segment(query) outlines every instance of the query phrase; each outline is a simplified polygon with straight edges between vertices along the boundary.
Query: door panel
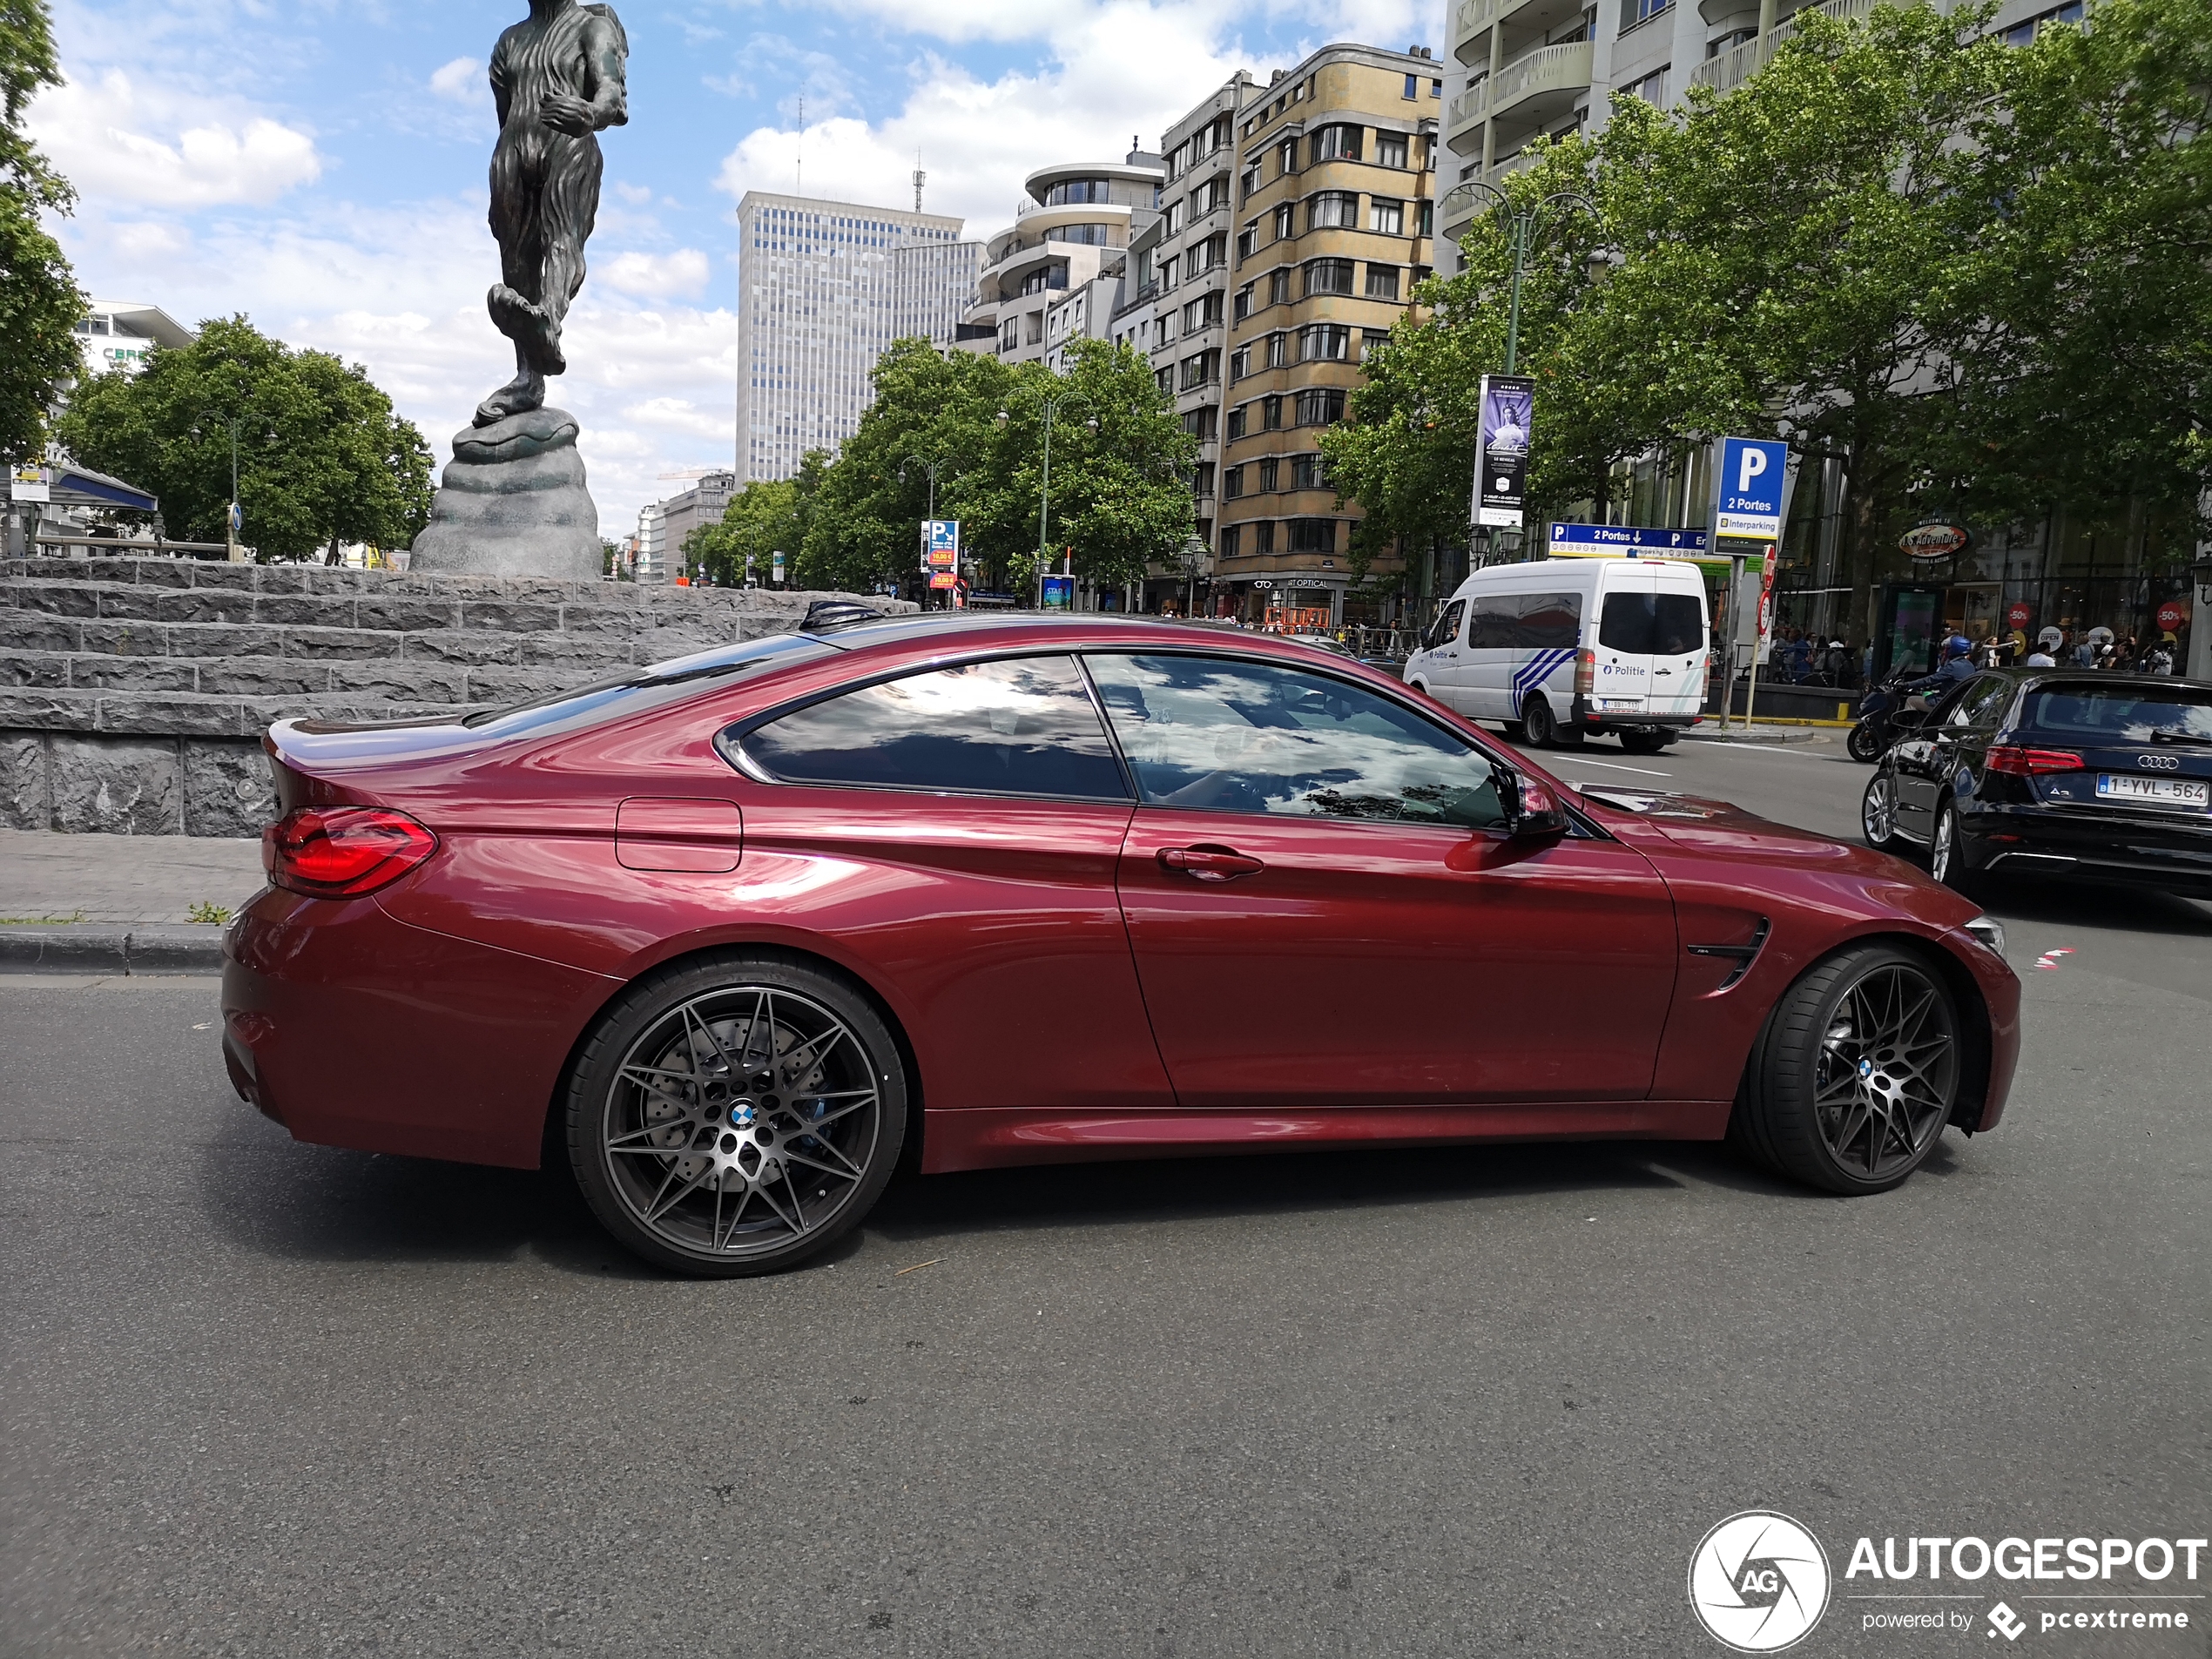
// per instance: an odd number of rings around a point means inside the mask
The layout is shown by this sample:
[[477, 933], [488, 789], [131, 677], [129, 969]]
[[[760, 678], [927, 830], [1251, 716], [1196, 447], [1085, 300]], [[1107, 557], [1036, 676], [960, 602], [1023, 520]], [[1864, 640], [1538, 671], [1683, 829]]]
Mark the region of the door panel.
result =
[[[1141, 807], [1131, 822], [1120, 861], [1120, 892], [1148, 1011], [1180, 1104], [1190, 1108], [1630, 1100], [1647, 1095], [1676, 973], [1678, 947], [1670, 898], [1644, 859], [1619, 842], [1572, 840], [1536, 846], [1451, 827]], [[1160, 852], [1195, 847], [1258, 862], [1259, 868], [1208, 881], [1163, 865]]]

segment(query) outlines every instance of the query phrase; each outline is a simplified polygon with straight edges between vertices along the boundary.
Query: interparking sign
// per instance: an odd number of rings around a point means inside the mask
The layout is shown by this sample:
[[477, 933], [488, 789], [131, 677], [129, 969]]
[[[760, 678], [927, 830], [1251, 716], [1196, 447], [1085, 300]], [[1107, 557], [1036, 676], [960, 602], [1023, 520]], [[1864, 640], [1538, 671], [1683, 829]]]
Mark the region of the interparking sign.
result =
[[1720, 536], [1777, 540], [1782, 534], [1789, 446], [1781, 442], [1727, 437], [1722, 439], [1716, 530]]

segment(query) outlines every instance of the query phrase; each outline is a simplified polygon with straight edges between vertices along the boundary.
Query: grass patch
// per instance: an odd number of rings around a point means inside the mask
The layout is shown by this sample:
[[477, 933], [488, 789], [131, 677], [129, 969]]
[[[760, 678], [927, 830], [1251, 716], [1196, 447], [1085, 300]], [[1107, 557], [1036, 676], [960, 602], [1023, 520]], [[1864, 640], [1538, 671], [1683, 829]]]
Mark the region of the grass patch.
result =
[[233, 913], [230, 908], [206, 901], [196, 901], [188, 907], [187, 919], [192, 923], [219, 926], [227, 923]]

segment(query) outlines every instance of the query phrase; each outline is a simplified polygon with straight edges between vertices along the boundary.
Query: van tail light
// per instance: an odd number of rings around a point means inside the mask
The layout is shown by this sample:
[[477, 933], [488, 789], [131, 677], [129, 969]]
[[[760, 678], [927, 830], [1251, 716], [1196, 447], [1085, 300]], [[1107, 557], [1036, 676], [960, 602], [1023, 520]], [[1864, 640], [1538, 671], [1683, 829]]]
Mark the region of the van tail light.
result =
[[302, 806], [263, 831], [262, 865], [273, 885], [307, 896], [354, 898], [389, 885], [430, 856], [438, 845], [435, 834], [407, 814], [383, 808]]
[[1588, 697], [1594, 692], [1595, 672], [1595, 651], [1584, 649], [1576, 653], [1574, 684], [1574, 694], [1579, 697]]
[[1986, 763], [1986, 771], [2025, 776], [2038, 775], [2084, 769], [2085, 762], [2081, 754], [2070, 751], [2031, 747], [2014, 745], [1996, 745], [1988, 750]]

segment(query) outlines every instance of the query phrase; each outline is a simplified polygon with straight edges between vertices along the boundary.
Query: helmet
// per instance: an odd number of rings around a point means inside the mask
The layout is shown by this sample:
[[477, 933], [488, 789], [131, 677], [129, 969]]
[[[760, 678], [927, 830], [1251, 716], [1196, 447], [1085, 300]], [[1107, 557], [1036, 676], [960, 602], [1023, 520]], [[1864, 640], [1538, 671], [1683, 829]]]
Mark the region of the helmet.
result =
[[1943, 649], [1945, 658], [1955, 658], [1969, 654], [1973, 648], [1971, 643], [1962, 636], [1953, 635], [1946, 640]]

